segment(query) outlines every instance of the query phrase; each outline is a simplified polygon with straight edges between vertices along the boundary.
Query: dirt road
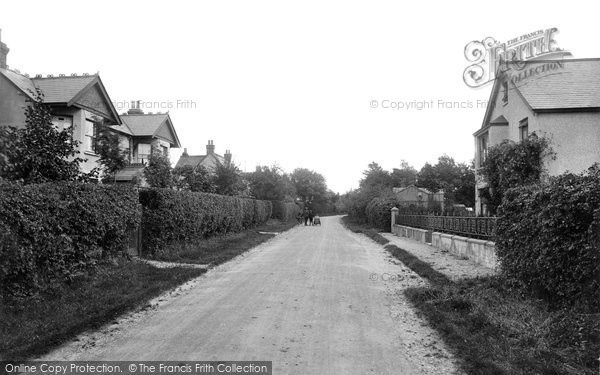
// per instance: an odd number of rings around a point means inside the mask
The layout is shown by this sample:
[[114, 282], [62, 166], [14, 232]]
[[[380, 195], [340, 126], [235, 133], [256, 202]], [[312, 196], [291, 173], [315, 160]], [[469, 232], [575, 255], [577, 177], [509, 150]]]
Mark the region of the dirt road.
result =
[[363, 236], [350, 232], [341, 225], [339, 217], [324, 218], [322, 227], [297, 227], [252, 250], [244, 256], [212, 270], [194, 281], [184, 290], [158, 300], [155, 308], [129, 316], [97, 333], [83, 336], [48, 355], [44, 359], [95, 360], [273, 360], [273, 374], [454, 374], [456, 370], [450, 355], [434, 332], [418, 318], [400, 291], [405, 288], [426, 283], [400, 263], [393, 261], [380, 246]]

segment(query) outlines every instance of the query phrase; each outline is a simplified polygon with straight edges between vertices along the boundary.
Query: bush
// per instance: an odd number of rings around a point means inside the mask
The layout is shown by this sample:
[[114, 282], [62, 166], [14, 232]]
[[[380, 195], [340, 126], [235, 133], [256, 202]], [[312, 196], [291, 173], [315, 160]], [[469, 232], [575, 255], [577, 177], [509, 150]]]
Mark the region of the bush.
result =
[[365, 209], [367, 221], [371, 226], [387, 231], [391, 231], [391, 209], [397, 205], [397, 199], [392, 195], [386, 195], [382, 197], [373, 198], [368, 204]]
[[23, 295], [49, 286], [54, 282], [68, 280], [87, 269], [93, 269], [99, 260], [118, 255], [126, 250], [129, 232], [138, 227], [141, 212], [136, 191], [127, 186], [107, 186], [67, 182], [32, 185], [24, 185], [8, 182], [0, 182], [0, 284], [3, 292], [12, 295]]
[[143, 248], [148, 255], [155, 256], [164, 251], [168, 251], [168, 247], [201, 240], [216, 235], [240, 231], [265, 222], [271, 217], [272, 208], [270, 202], [230, 196], [155, 188], [140, 190], [140, 201], [143, 207], [142, 226]]
[[298, 205], [294, 202], [287, 201], [271, 200], [272, 208], [272, 217], [280, 220], [286, 222], [291, 219], [295, 218], [300, 209]]
[[578, 303], [596, 309], [600, 306], [600, 249], [598, 245], [598, 234], [600, 203], [600, 169], [597, 164], [587, 173], [578, 175], [566, 174], [551, 178], [547, 184], [516, 188], [508, 190], [499, 209], [500, 215], [497, 225], [496, 251], [501, 264], [502, 273], [515, 284], [533, 291], [551, 302], [562, 304]]

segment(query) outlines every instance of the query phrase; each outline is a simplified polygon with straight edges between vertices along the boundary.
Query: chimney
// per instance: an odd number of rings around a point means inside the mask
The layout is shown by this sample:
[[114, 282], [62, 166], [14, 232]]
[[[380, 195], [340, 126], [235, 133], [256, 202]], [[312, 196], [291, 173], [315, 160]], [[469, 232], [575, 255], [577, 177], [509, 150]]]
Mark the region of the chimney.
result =
[[225, 164], [227, 165], [231, 164], [232, 155], [230, 151], [231, 150], [226, 150], [225, 155], [224, 153]]
[[187, 151], [187, 148], [184, 148], [184, 151], [182, 155], [180, 156], [185, 157], [189, 157], [189, 155]]
[[207, 155], [214, 154], [215, 150], [215, 146], [214, 145], [213, 140], [209, 140], [207, 145], [206, 148], [207, 152], [206, 150]]
[[137, 101], [131, 101], [131, 107], [128, 111], [127, 113], [130, 115], [135, 115], [144, 114], [144, 113], [140, 107], [141, 101], [139, 100]]
[[2, 69], [6, 69], [8, 68], [7, 61], [7, 55], [9, 51], [9, 49], [5, 43], [2, 43], [1, 38], [1, 28], [0, 31], [0, 68]]

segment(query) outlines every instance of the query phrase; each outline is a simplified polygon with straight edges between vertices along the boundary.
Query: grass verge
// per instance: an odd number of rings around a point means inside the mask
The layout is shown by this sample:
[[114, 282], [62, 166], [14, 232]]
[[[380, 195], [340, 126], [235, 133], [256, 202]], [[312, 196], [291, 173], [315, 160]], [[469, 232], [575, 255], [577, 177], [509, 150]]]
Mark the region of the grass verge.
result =
[[385, 245], [389, 242], [374, 229], [344, 217], [342, 222], [352, 231], [365, 234], [385, 247], [390, 253], [432, 284], [430, 288], [408, 288], [404, 293], [419, 312], [441, 336], [460, 362], [464, 372], [472, 374], [597, 374], [599, 365], [598, 358], [600, 351], [600, 314], [586, 314], [573, 309], [553, 309], [545, 302], [516, 292], [507, 286], [500, 277], [480, 278], [454, 282], [408, 252], [394, 245]]
[[275, 236], [273, 233], [279, 233], [290, 229], [298, 224], [295, 219], [286, 223], [274, 220], [255, 228], [241, 232], [228, 234], [221, 236], [213, 237], [196, 243], [172, 246], [162, 251], [151, 259], [164, 261], [195, 264], [206, 264], [217, 265], [227, 261], [244, 252], [266, 241]]
[[0, 299], [0, 360], [21, 360], [43, 354], [83, 331], [100, 327], [122, 314], [146, 303], [153, 298], [168, 290], [204, 273], [203, 269], [178, 268], [158, 269], [143, 263], [123, 260], [117, 265], [109, 264], [101, 266], [92, 274], [80, 278], [74, 283], [56, 286], [53, 290], [26, 299], [14, 300]]

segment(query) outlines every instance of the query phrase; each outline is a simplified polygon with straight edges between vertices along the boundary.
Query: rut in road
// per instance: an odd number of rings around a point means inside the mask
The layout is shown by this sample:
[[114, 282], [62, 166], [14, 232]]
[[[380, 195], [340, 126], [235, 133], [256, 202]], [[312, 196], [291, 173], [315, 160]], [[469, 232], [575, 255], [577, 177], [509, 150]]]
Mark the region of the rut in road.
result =
[[273, 361], [273, 374], [347, 373], [400, 374], [443, 374], [457, 373], [455, 362], [435, 332], [419, 319], [401, 292], [404, 288], [427, 285], [425, 281], [388, 255], [382, 247], [364, 236], [353, 233], [343, 227], [339, 216], [322, 218], [322, 227], [298, 226], [253, 249], [246, 254], [208, 272], [195, 280], [190, 288], [176, 296], [166, 299], [155, 309], [123, 318], [119, 324], [88, 335], [58, 349], [41, 359], [94, 360], [262, 360]]

